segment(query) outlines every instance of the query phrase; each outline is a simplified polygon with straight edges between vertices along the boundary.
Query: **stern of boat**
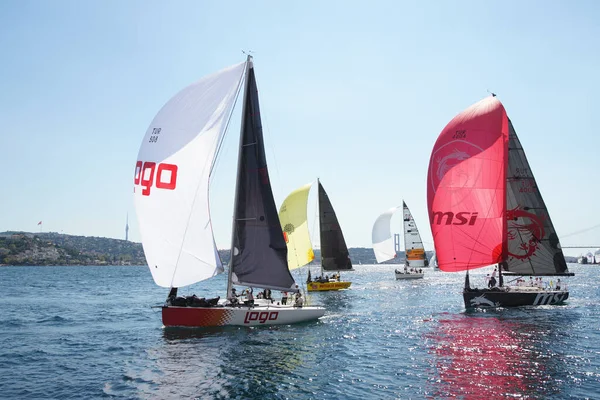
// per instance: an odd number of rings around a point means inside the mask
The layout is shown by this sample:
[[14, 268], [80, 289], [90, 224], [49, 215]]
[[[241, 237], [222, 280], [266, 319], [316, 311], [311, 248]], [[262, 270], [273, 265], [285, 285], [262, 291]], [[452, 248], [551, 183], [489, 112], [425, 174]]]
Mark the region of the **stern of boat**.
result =
[[307, 284], [308, 292], [317, 291], [329, 291], [346, 289], [351, 286], [351, 282], [343, 281], [335, 282], [311, 282]]

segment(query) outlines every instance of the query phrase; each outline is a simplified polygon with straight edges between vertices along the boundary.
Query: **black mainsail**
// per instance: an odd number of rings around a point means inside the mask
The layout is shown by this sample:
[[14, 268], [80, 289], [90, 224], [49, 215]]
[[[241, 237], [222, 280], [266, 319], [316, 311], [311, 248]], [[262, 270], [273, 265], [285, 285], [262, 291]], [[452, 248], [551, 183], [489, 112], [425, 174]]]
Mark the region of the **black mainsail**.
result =
[[320, 225], [320, 235], [321, 261], [322, 269], [326, 271], [335, 271], [352, 270], [352, 263], [350, 259], [348, 249], [345, 241], [334, 210], [326, 192], [320, 182], [318, 182], [319, 215]]
[[257, 87], [253, 65], [249, 57], [245, 96], [244, 100], [242, 130], [240, 142], [232, 237], [231, 276], [230, 282], [241, 285], [254, 286], [279, 290], [290, 290], [294, 285], [294, 281], [289, 271], [287, 261], [287, 249], [272, 192], [267, 166], [260, 113]]
[[507, 262], [505, 266], [505, 271], [515, 274], [524, 275], [573, 275], [569, 271], [555, 230], [520, 141], [509, 118], [508, 167], [506, 201], [508, 237]]

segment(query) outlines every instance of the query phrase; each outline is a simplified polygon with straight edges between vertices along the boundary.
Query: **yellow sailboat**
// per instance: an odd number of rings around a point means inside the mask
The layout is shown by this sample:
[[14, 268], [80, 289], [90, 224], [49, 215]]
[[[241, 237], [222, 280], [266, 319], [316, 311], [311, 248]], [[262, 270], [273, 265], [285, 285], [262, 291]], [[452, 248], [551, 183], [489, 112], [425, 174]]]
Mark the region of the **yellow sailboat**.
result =
[[[319, 218], [321, 257], [321, 275], [313, 279], [309, 268], [307, 283], [308, 291], [325, 291], [345, 289], [351, 286], [351, 282], [341, 280], [339, 272], [353, 270], [347, 247], [336, 216], [328, 196], [318, 179]], [[315, 258], [308, 228], [307, 215], [308, 197], [312, 182], [292, 192], [284, 201], [280, 209], [279, 215], [281, 224], [288, 250], [288, 264], [290, 269], [295, 269], [311, 263]]]

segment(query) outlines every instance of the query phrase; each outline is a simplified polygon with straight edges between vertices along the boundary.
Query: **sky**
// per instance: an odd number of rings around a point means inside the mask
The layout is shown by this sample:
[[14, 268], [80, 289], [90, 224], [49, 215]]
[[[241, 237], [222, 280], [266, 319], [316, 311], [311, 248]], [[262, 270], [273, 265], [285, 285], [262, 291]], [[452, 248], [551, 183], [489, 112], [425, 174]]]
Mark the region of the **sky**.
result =
[[[319, 177], [330, 197], [349, 247], [371, 247], [371, 228], [379, 213], [407, 201], [428, 250], [434, 249], [427, 218], [426, 179], [431, 149], [443, 127], [459, 112], [493, 92], [504, 105], [518, 133], [563, 246], [588, 245], [600, 248], [600, 220], [598, 211], [600, 158], [598, 95], [600, 88], [600, 3], [593, 1], [344, 1], [150, 1], [146, 0], [44, 1], [3, 0], [0, 4], [0, 166], [3, 172], [0, 200], [0, 230], [36, 231], [40, 229], [76, 235], [124, 238], [126, 218], [129, 214], [129, 240], [141, 241], [133, 202], [133, 173], [141, 139], [157, 111], [179, 90], [202, 77], [245, 59], [242, 50], [253, 51], [270, 174], [277, 206], [293, 190]], [[229, 248], [239, 121], [237, 110], [222, 149], [211, 190], [212, 218], [218, 248]], [[401, 231], [400, 212], [392, 219], [393, 231]], [[586, 249], [565, 249], [567, 255], [579, 255]]]

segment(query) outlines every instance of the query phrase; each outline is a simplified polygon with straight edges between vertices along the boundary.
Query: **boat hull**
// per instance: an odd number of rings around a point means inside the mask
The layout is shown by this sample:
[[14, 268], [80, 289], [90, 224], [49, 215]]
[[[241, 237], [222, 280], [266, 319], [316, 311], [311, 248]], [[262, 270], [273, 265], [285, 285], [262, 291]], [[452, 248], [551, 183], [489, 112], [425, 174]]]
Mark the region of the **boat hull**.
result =
[[422, 259], [417, 259], [419, 260], [408, 260], [408, 263], [407, 267], [412, 268], [423, 268], [428, 266], [428, 262], [427, 264], [426, 261]]
[[316, 320], [325, 314], [325, 309], [321, 307], [310, 306], [304, 307], [280, 306], [271, 305], [267, 306], [244, 306], [232, 307], [228, 306], [206, 307], [186, 307], [166, 306], [162, 307], [162, 320], [165, 327], [207, 327], [230, 326], [258, 326], [291, 324]]
[[329, 291], [345, 289], [349, 288], [351, 286], [351, 282], [345, 281], [338, 281], [334, 282], [311, 282], [307, 284], [308, 292], [317, 291]]
[[518, 289], [507, 289], [493, 288], [491, 289], [468, 289], [463, 292], [464, 303], [466, 308], [484, 308], [507, 307], [553, 305], [561, 304], [569, 298], [569, 291], [559, 291], [535, 290], [528, 289], [522, 290]]
[[423, 273], [407, 273], [395, 272], [396, 280], [400, 280], [417, 279], [421, 279], [425, 276], [424, 275]]

